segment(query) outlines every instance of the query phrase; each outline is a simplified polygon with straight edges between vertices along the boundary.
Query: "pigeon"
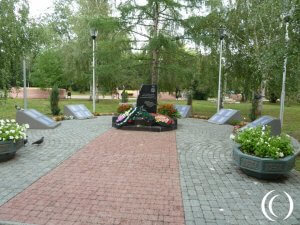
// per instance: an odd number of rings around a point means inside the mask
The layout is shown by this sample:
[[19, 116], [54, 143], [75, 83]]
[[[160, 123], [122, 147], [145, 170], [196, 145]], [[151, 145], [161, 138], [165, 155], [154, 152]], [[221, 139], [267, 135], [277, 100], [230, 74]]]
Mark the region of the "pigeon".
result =
[[16, 110], [24, 110], [24, 109], [17, 105], [15, 105]]
[[28, 142], [27, 135], [25, 140], [24, 138], [24, 145], [25, 147]]
[[42, 137], [42, 138], [32, 143], [32, 145], [38, 145], [38, 146], [43, 143], [44, 139], [44, 137]]

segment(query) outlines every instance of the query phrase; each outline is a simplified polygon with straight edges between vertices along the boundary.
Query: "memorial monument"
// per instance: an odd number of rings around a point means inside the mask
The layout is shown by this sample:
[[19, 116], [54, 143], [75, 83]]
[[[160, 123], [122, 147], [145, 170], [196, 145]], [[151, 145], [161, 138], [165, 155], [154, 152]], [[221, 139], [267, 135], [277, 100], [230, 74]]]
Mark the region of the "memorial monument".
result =
[[29, 125], [31, 129], [51, 129], [55, 128], [61, 124], [48, 117], [34, 109], [29, 109], [27, 110], [17, 110], [16, 117], [16, 119], [17, 123], [22, 124], [29, 124]]
[[87, 109], [85, 105], [81, 104], [77, 105], [65, 105], [64, 108], [64, 115], [68, 116], [72, 116], [76, 119], [86, 119], [93, 118], [93, 114]]
[[208, 122], [218, 124], [220, 125], [225, 124], [229, 124], [234, 121], [240, 121], [242, 120], [240, 111], [231, 109], [221, 109], [220, 111], [211, 117], [208, 121]]
[[241, 130], [247, 129], [251, 127], [264, 126], [270, 126], [271, 128], [271, 134], [274, 135], [280, 135], [281, 133], [281, 124], [279, 119], [269, 116], [263, 116], [248, 124], [240, 129]]
[[142, 85], [137, 100], [137, 107], [143, 107], [147, 112], [152, 113], [156, 113], [157, 111], [157, 85]]

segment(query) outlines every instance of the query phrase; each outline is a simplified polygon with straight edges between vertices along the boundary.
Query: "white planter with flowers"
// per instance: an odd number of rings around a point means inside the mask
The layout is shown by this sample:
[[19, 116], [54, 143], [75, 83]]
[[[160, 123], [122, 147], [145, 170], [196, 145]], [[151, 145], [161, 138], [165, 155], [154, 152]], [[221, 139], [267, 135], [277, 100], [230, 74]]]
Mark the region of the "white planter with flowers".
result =
[[245, 173], [250, 176], [263, 179], [276, 179], [290, 172], [290, 170], [294, 168], [296, 156], [299, 152], [299, 144], [296, 140], [285, 134], [278, 136], [272, 136], [268, 127], [262, 126], [264, 127], [251, 128], [238, 132], [236, 135], [232, 134], [230, 138], [234, 141], [233, 150], [233, 159], [236, 165]]
[[19, 125], [14, 119], [11, 120], [8, 119], [4, 120], [0, 120], [0, 161], [5, 161], [10, 159], [14, 157], [16, 152], [23, 146], [24, 146], [24, 141], [26, 138], [26, 129], [30, 127], [29, 126], [28, 124], [23, 125]]

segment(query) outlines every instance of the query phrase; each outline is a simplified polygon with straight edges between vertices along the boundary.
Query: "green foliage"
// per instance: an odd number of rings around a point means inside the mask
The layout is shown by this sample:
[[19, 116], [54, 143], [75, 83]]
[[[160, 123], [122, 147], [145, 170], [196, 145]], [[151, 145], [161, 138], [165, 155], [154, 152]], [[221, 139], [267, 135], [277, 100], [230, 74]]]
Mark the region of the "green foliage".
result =
[[200, 90], [196, 90], [193, 94], [193, 99], [200, 100], [207, 100], [208, 98], [208, 90], [202, 90], [204, 91]]
[[0, 89], [5, 89], [9, 90], [12, 86], [16, 86], [20, 85], [21, 81], [21, 60], [25, 52], [27, 52], [30, 48], [32, 43], [29, 37], [29, 22], [28, 17], [29, 9], [27, 1], [23, 0], [1, 0], [0, 3], [0, 79]]
[[123, 104], [119, 105], [119, 106], [117, 110], [118, 113], [120, 114], [125, 112], [131, 109], [132, 107], [133, 109], [133, 105], [131, 104]]
[[54, 49], [50, 49], [43, 52], [41, 53], [37, 56], [36, 61], [33, 67], [33, 70], [31, 74], [31, 81], [33, 85], [33, 86], [45, 88], [50, 87], [56, 85], [59, 87], [66, 87], [67, 85], [65, 79], [63, 75], [62, 61], [63, 61], [61, 52], [58, 50]]
[[123, 103], [127, 103], [128, 101], [128, 94], [124, 89], [123, 92], [121, 94], [121, 102]]
[[283, 134], [280, 136], [270, 136], [270, 128], [263, 126], [264, 127], [250, 128], [238, 133], [234, 139], [240, 146], [241, 151], [248, 154], [263, 158], [271, 158], [276, 159], [285, 157], [293, 154], [293, 148], [289, 136]]
[[21, 140], [26, 139], [26, 129], [30, 127], [29, 126], [28, 124], [20, 125], [13, 119], [11, 120], [5, 119], [7, 120], [0, 120], [0, 141], [11, 141], [15, 142]]
[[160, 105], [157, 110], [159, 114], [166, 115], [172, 118], [180, 118], [181, 116], [177, 109], [175, 108], [173, 104], [162, 104], [164, 105]]
[[58, 106], [59, 102], [59, 90], [57, 86], [55, 86], [57, 85], [53, 86], [50, 97], [50, 104], [52, 115], [59, 115], [60, 111], [59, 104]]

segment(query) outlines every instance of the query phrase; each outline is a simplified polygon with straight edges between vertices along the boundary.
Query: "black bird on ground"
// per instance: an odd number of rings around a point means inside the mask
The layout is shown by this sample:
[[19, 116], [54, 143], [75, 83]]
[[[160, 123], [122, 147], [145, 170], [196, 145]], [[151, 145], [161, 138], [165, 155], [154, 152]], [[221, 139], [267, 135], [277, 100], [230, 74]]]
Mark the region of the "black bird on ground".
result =
[[27, 135], [25, 140], [24, 138], [24, 145], [25, 147], [28, 142], [28, 139]]
[[44, 139], [44, 137], [42, 137], [42, 138], [32, 143], [32, 145], [38, 145], [38, 146], [43, 143]]

